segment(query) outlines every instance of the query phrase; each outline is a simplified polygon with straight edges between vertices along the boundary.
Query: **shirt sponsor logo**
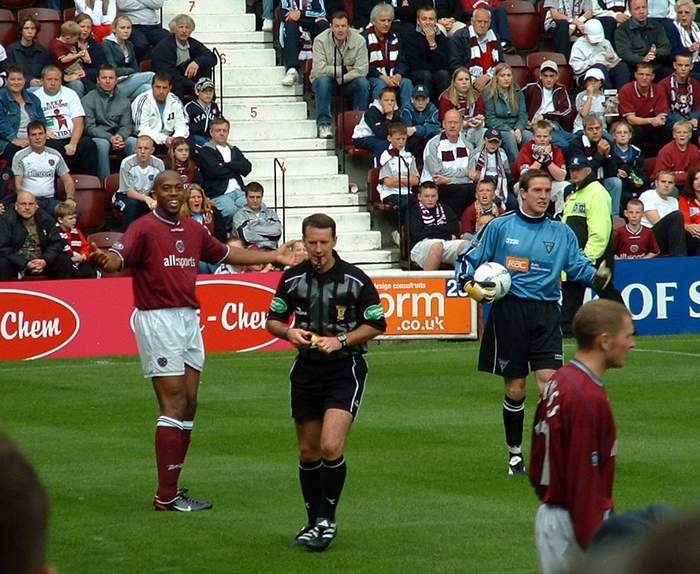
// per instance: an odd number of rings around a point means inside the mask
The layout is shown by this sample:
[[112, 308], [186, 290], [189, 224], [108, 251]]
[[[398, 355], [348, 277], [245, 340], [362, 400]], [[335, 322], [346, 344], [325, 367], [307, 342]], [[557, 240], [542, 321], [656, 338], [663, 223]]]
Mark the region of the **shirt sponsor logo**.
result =
[[79, 317], [75, 310], [64, 301], [49, 295], [30, 291], [11, 289], [0, 289], [0, 360], [20, 360], [40, 358], [54, 353], [69, 343], [77, 335], [80, 325]]
[[384, 318], [384, 309], [380, 304], [370, 305], [370, 306], [366, 308], [363, 315], [366, 320], [380, 320]]
[[529, 271], [530, 265], [530, 260], [527, 258], [511, 256], [507, 256], [506, 259], [505, 265], [508, 270], [513, 271], [525, 272]]
[[178, 257], [174, 255], [170, 255], [163, 259], [163, 266], [167, 268], [170, 267], [178, 267], [182, 268], [193, 267], [198, 266], [194, 257]]
[[519, 245], [519, 239], [506, 237], [508, 238], [505, 239], [505, 244], [510, 245]]

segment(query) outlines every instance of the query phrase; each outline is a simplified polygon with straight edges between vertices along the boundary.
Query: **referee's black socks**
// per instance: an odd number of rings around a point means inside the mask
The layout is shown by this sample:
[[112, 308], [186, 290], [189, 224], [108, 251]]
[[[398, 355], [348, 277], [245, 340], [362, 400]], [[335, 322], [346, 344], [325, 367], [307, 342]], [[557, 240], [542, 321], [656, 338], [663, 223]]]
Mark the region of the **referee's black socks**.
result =
[[308, 517], [308, 524], [314, 524], [318, 515], [322, 492], [321, 493], [322, 475], [322, 461], [320, 459], [313, 461], [299, 461], [299, 477], [302, 493], [304, 499]]
[[334, 460], [322, 459], [322, 496], [319, 510], [318, 517], [322, 518], [326, 518], [333, 522], [335, 521], [335, 512], [344, 485], [347, 469], [344, 457], [343, 455]]
[[523, 435], [524, 414], [525, 406], [524, 408], [525, 397], [518, 401], [512, 399], [505, 395], [503, 406], [503, 419], [507, 445], [511, 454], [520, 454]]

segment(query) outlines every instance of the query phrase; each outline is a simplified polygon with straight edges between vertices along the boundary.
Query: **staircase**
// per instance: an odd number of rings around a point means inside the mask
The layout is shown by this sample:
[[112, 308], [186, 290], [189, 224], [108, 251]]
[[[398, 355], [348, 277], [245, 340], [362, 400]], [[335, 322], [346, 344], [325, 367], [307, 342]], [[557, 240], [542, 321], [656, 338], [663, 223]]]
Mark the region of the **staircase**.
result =
[[[196, 26], [193, 36], [221, 54], [223, 74], [223, 98], [218, 99], [224, 115], [231, 123], [230, 144], [238, 146], [254, 166], [246, 181], [258, 181], [265, 187], [265, 202], [270, 206], [277, 206], [278, 213], [283, 220], [287, 239], [300, 237], [302, 219], [311, 213], [325, 212], [336, 220], [338, 240], [337, 248], [342, 258], [365, 268], [388, 268], [393, 266], [394, 250], [381, 248], [381, 232], [371, 229], [371, 220], [365, 193], [350, 193], [348, 175], [340, 174], [333, 141], [316, 138], [316, 122], [308, 118], [308, 111], [301, 84], [286, 88], [280, 84], [286, 70], [277, 64], [271, 33], [255, 32], [255, 16], [245, 12], [245, 0], [166, 0], [163, 11], [163, 25], [167, 26], [172, 17], [180, 13], [188, 14], [195, 20]], [[286, 208], [282, 210], [281, 177], [279, 167], [277, 199], [274, 193], [274, 158], [284, 163], [286, 174]], [[217, 93], [222, 94], [217, 70]]]

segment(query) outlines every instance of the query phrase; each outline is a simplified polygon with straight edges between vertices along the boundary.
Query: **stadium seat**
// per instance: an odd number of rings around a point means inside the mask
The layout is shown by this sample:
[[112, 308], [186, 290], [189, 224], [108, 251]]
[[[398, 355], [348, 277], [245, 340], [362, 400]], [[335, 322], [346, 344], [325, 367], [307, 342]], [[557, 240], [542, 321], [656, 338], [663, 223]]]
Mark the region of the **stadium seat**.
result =
[[74, 20], [76, 15], [76, 11], [75, 7], [70, 7], [72, 8], [67, 8], [63, 10], [63, 21], [65, 22], [70, 20]]
[[50, 41], [59, 36], [62, 22], [62, 14], [56, 10], [45, 8], [26, 8], [18, 11], [17, 18], [19, 20], [27, 15], [33, 15], [41, 24], [41, 29], [37, 35], [36, 41], [48, 48]]
[[[95, 176], [78, 174], [72, 174], [75, 186], [75, 197], [79, 212], [78, 226], [82, 229], [101, 229], [104, 225], [104, 216], [105, 212], [104, 203], [104, 193], [99, 179]], [[57, 188], [57, 196], [61, 198], [65, 197], [65, 192], [62, 179], [58, 179]]]
[[522, 88], [530, 81], [530, 73], [521, 55], [517, 54], [504, 54], [505, 63], [509, 64], [512, 68], [513, 76], [517, 84]]
[[355, 147], [352, 140], [352, 135], [355, 127], [361, 120], [364, 114], [364, 111], [346, 111], [337, 115], [336, 122], [336, 135], [337, 143], [344, 151], [347, 155], [358, 157], [372, 157], [372, 153], [368, 150]]
[[2, 0], [1, 4], [3, 8], [6, 8], [12, 10], [18, 10], [23, 8], [28, 7], [35, 3], [35, 0]]
[[143, 72], [152, 71], [152, 60], [150, 59], [145, 59], [140, 62], [139, 67], [140, 72]]
[[395, 210], [393, 206], [383, 203], [380, 198], [377, 188], [379, 181], [379, 176], [380, 168], [376, 167], [368, 170], [367, 185], [367, 193], [370, 204], [377, 210], [387, 212], [392, 212]]
[[119, 188], [119, 173], [114, 173], [107, 176], [104, 181], [104, 209], [106, 214], [109, 214], [110, 218], [109, 219], [110, 223], [118, 224], [121, 220], [121, 212], [116, 208], [112, 202], [112, 198]]
[[508, 22], [510, 27], [513, 39], [513, 47], [518, 50], [529, 51], [537, 49], [541, 30], [541, 18], [532, 3], [526, 0], [508, 0], [502, 5], [506, 8]]
[[98, 248], [102, 249], [106, 249], [110, 248], [113, 244], [120, 240], [123, 234], [118, 232], [107, 231], [109, 232], [101, 232], [93, 233], [87, 236], [87, 241], [90, 243], [94, 243]]
[[568, 90], [574, 89], [574, 76], [572, 68], [568, 64], [564, 55], [558, 52], [553, 52], [543, 51], [541, 52], [534, 52], [527, 55], [526, 65], [535, 81], [539, 79], [539, 68], [542, 63], [547, 60], [552, 60], [558, 65], [559, 71], [559, 83], [563, 84]]
[[655, 169], [656, 157], [650, 158], [645, 158], [644, 163], [644, 169], [648, 180], [650, 180]]
[[14, 42], [17, 38], [17, 31], [18, 23], [12, 11], [5, 9], [0, 9], [0, 45], [4, 46], [8, 46]]

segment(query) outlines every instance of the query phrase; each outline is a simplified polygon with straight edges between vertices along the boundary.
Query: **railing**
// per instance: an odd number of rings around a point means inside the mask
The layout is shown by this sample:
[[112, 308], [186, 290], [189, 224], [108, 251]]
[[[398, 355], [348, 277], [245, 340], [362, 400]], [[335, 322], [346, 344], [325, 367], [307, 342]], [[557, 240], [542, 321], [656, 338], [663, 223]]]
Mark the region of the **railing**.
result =
[[[404, 267], [403, 256], [402, 252], [404, 244], [406, 245], [406, 270], [411, 271], [411, 248], [410, 219], [411, 197], [410, 172], [410, 166], [406, 160], [400, 154], [397, 156], [398, 162], [398, 189], [399, 193], [398, 218], [398, 227], [400, 236], [399, 257], [399, 261], [402, 268]], [[402, 164], [406, 167], [407, 189], [407, 193], [405, 199], [406, 204], [404, 210], [404, 194], [402, 194], [401, 171]], [[402, 219], [406, 219], [402, 227]]]
[[[224, 94], [223, 71], [223, 65], [226, 61], [224, 54], [220, 53], [216, 47], [212, 47], [212, 51], [216, 58], [217, 63], [211, 71], [211, 78], [215, 85], [215, 89], [217, 93], [218, 102], [222, 115], [224, 111]], [[219, 79], [218, 84], [216, 78], [216, 71], [218, 67], [218, 73]]]
[[279, 213], [277, 199], [278, 201], [278, 167], [281, 174], [281, 193], [282, 199], [281, 212], [281, 221], [283, 222], [282, 229], [282, 242], [286, 242], [286, 166], [282, 160], [281, 162], [278, 158], [274, 158], [273, 163], [273, 171], [274, 207], [275, 212]]

